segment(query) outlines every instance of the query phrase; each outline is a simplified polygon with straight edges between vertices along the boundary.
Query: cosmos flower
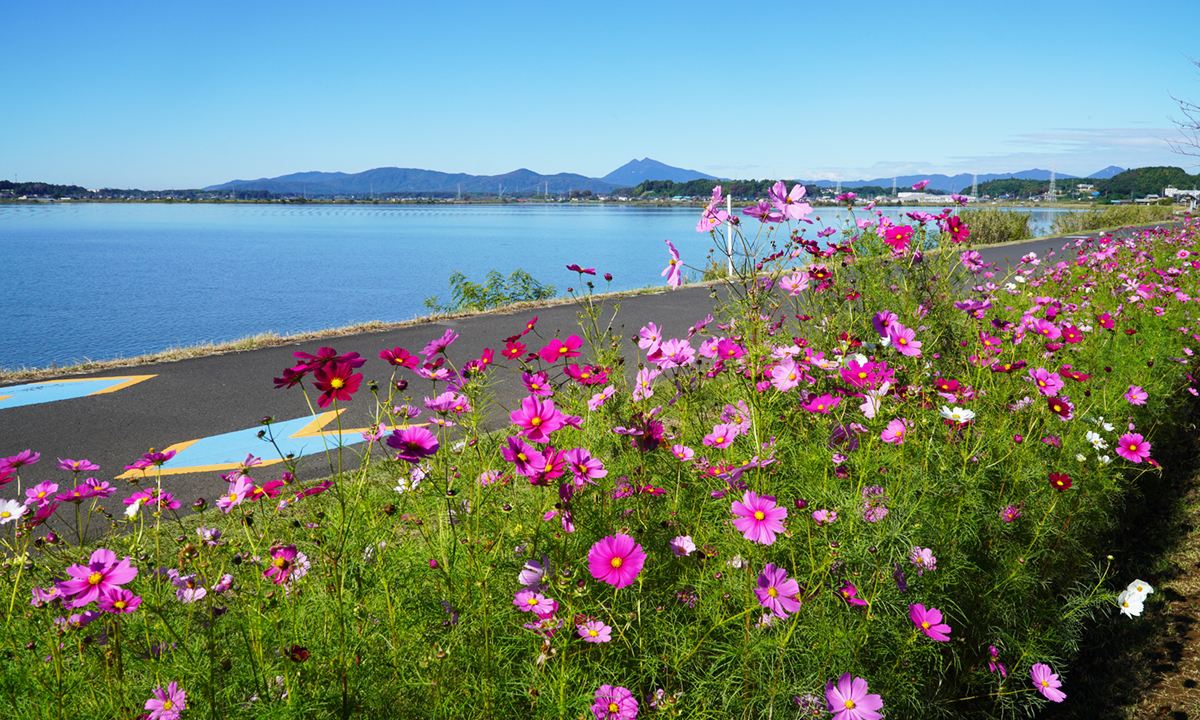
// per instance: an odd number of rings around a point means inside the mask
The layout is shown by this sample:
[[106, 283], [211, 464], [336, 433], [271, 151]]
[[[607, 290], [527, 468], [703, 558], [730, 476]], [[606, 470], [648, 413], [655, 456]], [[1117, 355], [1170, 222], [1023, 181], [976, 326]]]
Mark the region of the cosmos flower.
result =
[[796, 580], [788, 578], [786, 570], [782, 568], [778, 568], [773, 564], [767, 563], [757, 579], [757, 586], [754, 591], [758, 598], [760, 605], [771, 611], [776, 617], [785, 618], [791, 613], [797, 612], [801, 606], [798, 598], [799, 586]]
[[165, 689], [160, 686], [154, 688], [152, 698], [146, 701], [144, 709], [151, 711], [147, 720], [178, 720], [186, 707], [186, 692], [179, 688], [176, 682], [171, 681]]
[[735, 528], [749, 541], [766, 545], [774, 544], [777, 532], [783, 532], [785, 528], [782, 522], [787, 516], [787, 509], [776, 504], [774, 496], [760, 496], [752, 491], [746, 490], [741, 501], [733, 501], [732, 512], [737, 516], [733, 522]]
[[1050, 667], [1041, 663], [1035, 663], [1031, 668], [1030, 672], [1032, 683], [1035, 689], [1048, 699], [1054, 702], [1061, 702], [1066, 699], [1066, 694], [1059, 689], [1062, 684], [1059, 680], [1057, 674], [1053, 674]]
[[394, 430], [392, 434], [387, 437], [386, 442], [388, 446], [398, 451], [396, 458], [414, 464], [437, 453], [440, 444], [436, 436], [424, 427], [408, 427]]
[[591, 709], [596, 720], [632, 720], [637, 717], [638, 703], [629, 690], [623, 687], [608, 685], [601, 686], [595, 693]]
[[577, 630], [577, 634], [582, 638], [584, 642], [597, 643], [605, 643], [611, 641], [611, 634], [612, 628], [601, 621], [593, 620], [578, 625]]
[[935, 608], [926, 608], [921, 604], [911, 604], [910, 609], [910, 618], [920, 631], [935, 641], [948, 641], [951, 628], [943, 622], [943, 614]]
[[867, 694], [868, 684], [864, 678], [852, 677], [850, 673], [842, 674], [836, 684], [832, 681], [828, 682], [825, 691], [827, 706], [826, 710], [833, 714], [835, 720], [878, 720], [884, 716], [878, 712], [883, 706], [880, 694]]
[[633, 538], [625, 534], [609, 535], [597, 542], [590, 549], [588, 555], [589, 569], [594, 579], [613, 585], [618, 589], [630, 585], [641, 571], [646, 559], [646, 554]]
[[1149, 458], [1151, 445], [1145, 441], [1143, 435], [1136, 433], [1126, 433], [1120, 438], [1115, 449], [1118, 455], [1127, 460], [1133, 463], [1140, 463], [1141, 461]]
[[671, 256], [668, 262], [668, 265], [659, 275], [667, 277], [668, 286], [675, 289], [682, 285], [682, 267], [679, 254], [670, 240], [665, 240]]

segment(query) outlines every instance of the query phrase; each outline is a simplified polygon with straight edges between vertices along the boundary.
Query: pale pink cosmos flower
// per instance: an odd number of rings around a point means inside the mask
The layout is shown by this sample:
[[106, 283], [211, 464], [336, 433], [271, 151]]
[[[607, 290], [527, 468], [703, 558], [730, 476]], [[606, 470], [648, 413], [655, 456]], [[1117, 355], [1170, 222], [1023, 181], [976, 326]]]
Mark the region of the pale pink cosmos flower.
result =
[[1066, 694], [1059, 689], [1062, 685], [1057, 674], [1052, 673], [1050, 667], [1042, 663], [1035, 663], [1031, 668], [1030, 674], [1033, 686], [1040, 693], [1049, 700], [1060, 703], [1066, 698]]
[[670, 339], [660, 345], [660, 354], [655, 361], [661, 369], [667, 369], [686, 366], [695, 362], [695, 351], [687, 340], [677, 339]]
[[588, 401], [588, 409], [591, 411], [597, 411], [604, 405], [608, 398], [612, 396], [616, 391], [615, 385], [608, 385], [602, 392], [594, 394]]
[[676, 456], [679, 460], [686, 462], [692, 460], [695, 455], [695, 451], [689, 447], [680, 444], [676, 444], [671, 447], [672, 454]]
[[682, 557], [687, 556], [696, 550], [696, 546], [690, 536], [677, 536], [669, 542], [673, 553], [677, 557]]
[[787, 357], [781, 362], [773, 367], [771, 371], [771, 383], [779, 392], [786, 392], [798, 386], [800, 376], [800, 372], [795, 362], [791, 357]]
[[881, 434], [881, 439], [886, 443], [899, 445], [903, 444], [907, 430], [910, 422], [903, 418], [898, 418], [890, 421]]
[[735, 500], [732, 505], [732, 512], [737, 516], [733, 522], [735, 528], [749, 541], [766, 545], [774, 544], [776, 533], [785, 531], [782, 521], [787, 518], [787, 508], [777, 505], [773, 496], [760, 496], [748, 489], [740, 502]]
[[552, 611], [554, 601], [532, 590], [522, 590], [515, 593], [513, 603], [519, 608], [521, 612], [534, 612], [539, 615], [548, 613]]
[[647, 354], [652, 354], [657, 351], [662, 341], [662, 335], [661, 331], [655, 323], [650, 322], [643, 326], [639, 332], [638, 347], [647, 351]]
[[1138, 463], [1150, 457], [1150, 443], [1146, 442], [1143, 435], [1136, 433], [1127, 433], [1120, 438], [1115, 448], [1118, 455], [1133, 463]]
[[594, 620], [581, 623], [577, 628], [577, 634], [582, 638], [584, 642], [599, 643], [611, 642], [611, 632], [612, 628], [601, 621]]
[[255, 488], [253, 481], [245, 475], [237, 473], [231, 480], [228, 491], [217, 499], [217, 506], [223, 513], [228, 514], [233, 507], [240, 505], [248, 498]]
[[795, 184], [789, 193], [786, 189], [786, 185], [782, 180], [773, 185], [769, 192], [772, 205], [780, 211], [786, 220], [804, 220], [811, 222], [804, 217], [814, 211], [808, 203], [800, 201], [806, 194], [806, 189], [803, 185]]
[[1148, 392], [1147, 394], [1141, 386], [1131, 386], [1124, 396], [1129, 403], [1135, 405], [1145, 405], [1148, 397]]
[[641, 400], [651, 397], [655, 394], [652, 385], [655, 378], [661, 374], [661, 370], [645, 367], [637, 372], [632, 397], [634, 401]]
[[780, 287], [791, 296], [797, 296], [802, 292], [808, 289], [809, 285], [809, 278], [807, 274], [797, 272], [792, 274], [783, 276], [780, 280]]
[[659, 275], [667, 277], [668, 286], [675, 289], [682, 285], [682, 266], [678, 252], [670, 240], [665, 240], [671, 255], [667, 267]]
[[713, 427], [713, 432], [703, 438], [703, 444], [721, 449], [729, 448], [739, 434], [736, 428], [729, 424], [718, 424]]

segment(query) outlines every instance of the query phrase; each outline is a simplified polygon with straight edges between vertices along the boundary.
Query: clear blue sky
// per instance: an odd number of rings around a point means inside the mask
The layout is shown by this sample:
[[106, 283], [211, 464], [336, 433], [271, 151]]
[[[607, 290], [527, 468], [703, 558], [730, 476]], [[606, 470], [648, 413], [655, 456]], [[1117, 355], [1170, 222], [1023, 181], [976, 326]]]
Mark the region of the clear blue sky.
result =
[[633, 158], [647, 157], [723, 177], [864, 179], [910, 173], [1005, 172], [1055, 165], [1060, 173], [1082, 175], [1108, 166], [1179, 165], [1195, 173], [1197, 159], [1172, 154], [1163, 139], [1179, 136], [1170, 119], [1180, 115], [1171, 94], [1200, 102], [1200, 74], [1187, 57], [1200, 58], [1196, 0], [1137, 2], [665, 2], [261, 2], [8, 2], [0, 15], [0, 43], [7, 65], [0, 91], [0, 177], [99, 187], [183, 188], [311, 170], [356, 172], [384, 165], [493, 175], [517, 169], [602, 176]]

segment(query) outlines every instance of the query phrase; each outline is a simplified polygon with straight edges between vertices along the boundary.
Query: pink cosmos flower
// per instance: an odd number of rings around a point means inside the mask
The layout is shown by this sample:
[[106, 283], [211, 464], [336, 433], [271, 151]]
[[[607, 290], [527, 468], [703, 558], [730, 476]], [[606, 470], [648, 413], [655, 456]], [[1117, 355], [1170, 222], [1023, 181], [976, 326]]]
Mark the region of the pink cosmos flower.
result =
[[1148, 395], [1141, 386], [1131, 386], [1124, 396], [1127, 401], [1134, 405], [1145, 405]]
[[837, 520], [837, 513], [833, 511], [825, 509], [813, 511], [812, 516], [818, 526], [827, 525], [831, 524]]
[[1050, 667], [1042, 663], [1035, 663], [1031, 668], [1030, 675], [1034, 688], [1049, 700], [1058, 703], [1065, 701], [1066, 694], [1059, 689], [1062, 685], [1057, 674], [1053, 674]]
[[903, 418], [898, 418], [890, 421], [881, 434], [881, 439], [886, 443], [899, 445], [903, 443], [910, 422]]
[[714, 426], [713, 432], [707, 435], [703, 439], [703, 444], [721, 449], [729, 448], [739, 433], [736, 428], [729, 424], [718, 424]]
[[803, 408], [810, 412], [828, 414], [841, 403], [840, 399], [834, 398], [831, 394], [826, 393], [819, 396], [812, 397], [806, 402], [802, 404]]
[[716, 352], [719, 359], [725, 360], [741, 358], [745, 353], [744, 348], [734, 341], [728, 338], [721, 338], [717, 340]]
[[1115, 449], [1118, 455], [1133, 463], [1140, 463], [1141, 461], [1149, 458], [1151, 445], [1145, 441], [1143, 435], [1136, 433], [1127, 433], [1122, 436], [1117, 444]]
[[142, 598], [123, 588], [114, 587], [102, 594], [98, 600], [98, 609], [103, 612], [116, 613], [130, 613], [135, 611], [140, 604]]
[[943, 616], [941, 612], [935, 608], [926, 608], [921, 604], [911, 604], [910, 609], [910, 618], [920, 631], [935, 641], [948, 641], [951, 628], [942, 622]]
[[131, 566], [129, 557], [117, 562], [114, 552], [101, 548], [92, 552], [88, 565], [72, 565], [65, 569], [71, 579], [56, 583], [56, 587], [63, 593], [64, 597], [73, 597], [72, 607], [83, 607], [94, 600], [98, 600], [102, 594], [131, 581], [138, 573], [137, 568]]
[[653, 354], [657, 351], [662, 340], [662, 335], [661, 331], [655, 323], [650, 322], [640, 329], [638, 344], [639, 348], [646, 350], [648, 355]]
[[99, 466], [86, 459], [78, 460], [57, 458], [57, 467], [64, 470], [75, 473], [84, 472], [91, 472], [99, 469]]
[[771, 371], [771, 383], [775, 388], [781, 392], [786, 392], [798, 386], [800, 377], [800, 372], [794, 360], [789, 356], [781, 362], [773, 367]]
[[640, 572], [646, 560], [646, 554], [633, 538], [624, 534], [618, 534], [614, 536], [608, 536], [597, 542], [590, 549], [588, 555], [589, 570], [595, 579], [612, 585], [619, 589], [631, 584]]
[[850, 605], [861, 606], [865, 606], [868, 604], [866, 600], [856, 597], [857, 589], [855, 585], [845, 580], [837, 591], [840, 597]]
[[1038, 368], [1029, 370], [1029, 377], [1037, 387], [1039, 393], [1044, 396], [1049, 397], [1056, 395], [1060, 389], [1061, 390], [1065, 383], [1058, 373], [1048, 371], [1043, 368]]
[[411, 355], [405, 350], [399, 347], [389, 350], [380, 351], [380, 358], [397, 367], [404, 367], [415, 371], [419, 361], [415, 356]]
[[615, 386], [609, 384], [602, 392], [594, 394], [588, 401], [588, 409], [591, 411], [598, 411], [610, 397], [616, 392]]
[[740, 502], [735, 500], [732, 504], [732, 512], [738, 516], [733, 522], [735, 527], [747, 540], [769, 546], [775, 542], [777, 532], [783, 532], [785, 528], [782, 522], [787, 516], [787, 508], [777, 505], [773, 496], [760, 496], [748, 489]]
[[918, 190], [922, 190], [930, 184], [930, 180], [926, 179], [918, 182], [912, 185], [912, 189], [915, 191]]
[[591, 456], [589, 452], [581, 448], [575, 448], [565, 453], [565, 460], [569, 469], [574, 473], [577, 486], [582, 487], [585, 480], [592, 480], [604, 477], [608, 474], [603, 465], [602, 461]]
[[645, 399], [654, 395], [652, 384], [655, 378], [661, 374], [661, 370], [644, 367], [638, 371], [635, 381], [632, 396], [634, 401]]
[[582, 339], [577, 335], [571, 335], [564, 341], [554, 337], [539, 353], [543, 361], [549, 364], [552, 364], [561, 358], [568, 358], [581, 356], [582, 354], [579, 349], [582, 345]]
[[1022, 511], [1017, 507], [1012, 505], [1008, 505], [1000, 511], [999, 517], [1003, 522], [1010, 523], [1022, 515]]
[[809, 285], [809, 278], [807, 274], [797, 272], [792, 274], [783, 276], [780, 280], [780, 287], [791, 296], [797, 296], [802, 292], [808, 289]]
[[48, 504], [54, 500], [54, 495], [58, 490], [58, 485], [49, 481], [44, 481], [25, 490], [27, 498], [25, 504], [35, 504], [42, 507]]
[[1044, 319], [1039, 318], [1034, 320], [1033, 327], [1035, 333], [1047, 340], [1052, 341], [1059, 339], [1061, 336], [1061, 330], [1053, 323]]
[[611, 641], [611, 632], [612, 628], [601, 621], [593, 620], [578, 625], [577, 632], [584, 642], [597, 643], [605, 643]]
[[670, 240], [665, 240], [671, 256], [668, 262], [668, 266], [659, 274], [662, 276], [666, 276], [669, 287], [675, 289], [682, 285], [682, 267], [679, 254]]
[[660, 345], [660, 354], [655, 360], [660, 369], [669, 369], [675, 367], [684, 367], [695, 362], [695, 351], [687, 340], [679, 339], [670, 339]]
[[629, 690], [623, 687], [613, 686], [605, 684], [596, 691], [593, 704], [590, 708], [594, 714], [595, 720], [632, 720], [637, 717], [638, 703]]
[[695, 551], [696, 547], [691, 536], [677, 536], [670, 541], [670, 545], [673, 553], [676, 557], [684, 557]]
[[196, 602], [204, 598], [207, 594], [207, 589], [202, 586], [203, 580], [197, 574], [179, 575], [178, 574], [171, 578], [173, 583], [177, 589], [177, 599], [184, 604]]
[[297, 564], [297, 548], [293, 545], [271, 547], [270, 552], [272, 559], [268, 567], [263, 573], [264, 577], [270, 579], [276, 584], [282, 584], [286, 583]]
[[335, 400], [342, 401], [350, 401], [354, 393], [358, 391], [363, 378], [362, 373], [354, 373], [352, 365], [348, 363], [329, 363], [317, 368], [314, 373], [314, 386], [323, 393], [318, 397], [318, 406], [324, 408]]
[[513, 423], [521, 428], [521, 434], [532, 442], [539, 443], [549, 442], [549, 434], [567, 425], [564, 415], [556, 409], [553, 400], [542, 400], [535, 396], [531, 396], [522, 400], [520, 409], [509, 414]]
[[773, 564], [767, 563], [757, 579], [757, 586], [754, 591], [758, 598], [760, 605], [771, 611], [776, 617], [785, 618], [791, 613], [797, 612], [801, 606], [798, 598], [799, 586], [796, 580], [788, 579], [786, 569], [778, 568]]
[[554, 601], [532, 590], [525, 589], [515, 593], [513, 603], [519, 608], [521, 612], [534, 612], [539, 615], [546, 614], [553, 612], [554, 605]]
[[411, 427], [394, 430], [386, 439], [386, 445], [398, 451], [396, 459], [403, 460], [412, 464], [418, 463], [424, 458], [434, 455], [440, 449], [440, 444], [436, 436], [424, 427]]
[[919, 341], [915, 340], [916, 331], [903, 326], [898, 322], [893, 322], [887, 329], [887, 337], [894, 349], [901, 354], [907, 356], [920, 356], [922, 343]]
[[532, 477], [544, 471], [546, 467], [544, 455], [526, 443], [518, 437], [510, 437], [506, 439], [507, 446], [501, 449], [503, 458], [507, 461], [515, 464], [517, 473], [523, 476]]
[[782, 213], [776, 211], [770, 203], [764, 200], [761, 200], [754, 206], [747, 207], [742, 210], [742, 214], [759, 219], [761, 223], [777, 223], [782, 222], [783, 218]]
[[31, 449], [27, 449], [15, 455], [3, 458], [0, 458], [0, 475], [8, 471], [12, 471], [24, 466], [37, 463], [40, 458], [40, 453], [33, 452]]
[[671, 449], [672, 453], [680, 460], [685, 462], [690, 461], [696, 456], [694, 450], [686, 446], [679, 444], [674, 444]]
[[901, 226], [892, 226], [887, 228], [884, 232], [883, 241], [897, 251], [903, 251], [911, 242], [915, 232], [912, 226], [908, 225]]
[[433, 356], [446, 351], [444, 350], [460, 336], [451, 329], [446, 329], [442, 337], [429, 342], [421, 352], [429, 361]]
[[547, 397], [552, 396], [554, 392], [553, 388], [545, 372], [538, 372], [534, 373], [524, 372], [522, 375], [522, 379], [528, 391], [533, 395]]
[[808, 203], [800, 201], [806, 194], [806, 187], [800, 184], [795, 184], [789, 193], [786, 189], [786, 185], [782, 180], [773, 185], [769, 192], [772, 205], [780, 211], [786, 220], [805, 220], [810, 223], [804, 216], [813, 212], [812, 208]]
[[848, 673], [841, 675], [836, 685], [832, 681], [828, 682], [825, 691], [828, 712], [833, 713], [835, 720], [878, 720], [884, 716], [878, 712], [883, 706], [880, 694], [867, 694], [868, 684], [864, 678], [853, 677]]
[[153, 697], [145, 702], [144, 709], [151, 711], [147, 720], [179, 720], [182, 711], [186, 709], [186, 692], [179, 688], [176, 682], [171, 681], [165, 690], [160, 686], [153, 689]]

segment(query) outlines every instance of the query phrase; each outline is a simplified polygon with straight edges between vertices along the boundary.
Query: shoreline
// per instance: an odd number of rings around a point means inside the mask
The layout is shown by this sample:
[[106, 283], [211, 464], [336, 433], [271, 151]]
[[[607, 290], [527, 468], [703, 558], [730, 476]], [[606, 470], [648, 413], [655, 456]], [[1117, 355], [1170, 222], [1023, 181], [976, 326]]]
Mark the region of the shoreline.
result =
[[[0, 368], [0, 386], [33, 381], [46, 380], [72, 375], [91, 374], [115, 369], [135, 367], [292, 344], [314, 340], [386, 331], [481, 315], [504, 315], [524, 310], [558, 306], [578, 302], [580, 298], [589, 297], [599, 300], [616, 299], [633, 295], [658, 294], [671, 290], [664, 285], [581, 296], [566, 296], [531, 302], [522, 302], [479, 311], [428, 315], [397, 322], [371, 321], [307, 332], [281, 334], [271, 331], [219, 343], [199, 343], [184, 347], [180, 346], [132, 357], [97, 361], [86, 360], [68, 365], [52, 365], [45, 367]], [[1136, 226], [1117, 226], [1076, 233], [1058, 234], [992, 244], [971, 246], [993, 248], [1057, 240], [1100, 232], [1111, 232], [1127, 228], [1156, 227], [1162, 222]], [[700, 281], [686, 284], [692, 286], [718, 284], [720, 280]]]

